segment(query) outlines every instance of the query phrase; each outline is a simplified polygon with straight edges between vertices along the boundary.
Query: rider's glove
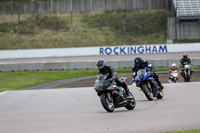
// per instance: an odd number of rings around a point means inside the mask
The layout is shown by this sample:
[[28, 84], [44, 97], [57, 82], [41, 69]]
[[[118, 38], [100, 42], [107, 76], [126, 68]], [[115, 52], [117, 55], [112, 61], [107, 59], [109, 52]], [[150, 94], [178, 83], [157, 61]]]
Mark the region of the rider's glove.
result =
[[116, 79], [117, 78], [113, 77], [111, 79], [112, 81]]

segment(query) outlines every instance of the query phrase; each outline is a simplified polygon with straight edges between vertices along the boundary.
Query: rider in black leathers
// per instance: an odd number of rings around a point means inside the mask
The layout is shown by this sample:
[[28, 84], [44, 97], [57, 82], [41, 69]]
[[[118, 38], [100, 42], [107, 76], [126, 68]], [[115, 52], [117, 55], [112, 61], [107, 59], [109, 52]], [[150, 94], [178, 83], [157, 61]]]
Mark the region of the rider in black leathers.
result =
[[[184, 65], [186, 64], [191, 65], [191, 62], [190, 57], [189, 59], [187, 53], [184, 53], [183, 55], [183, 59], [182, 57], [179, 64], [181, 68], [181, 72], [180, 70], [182, 76], [184, 76], [183, 73]], [[191, 68], [191, 76], [193, 71]]]
[[150, 62], [144, 60], [140, 57], [136, 57], [134, 60], [134, 66], [132, 67], [132, 71], [133, 75], [132, 82], [134, 81], [136, 76], [137, 76], [137, 71], [141, 69], [147, 69], [145, 70], [150, 71], [153, 77], [157, 82], [161, 89], [164, 89], [164, 86], [162, 85], [156, 72], [154, 69], [154, 68]]
[[114, 69], [110, 66], [107, 66], [106, 62], [102, 59], [101, 59], [97, 61], [96, 66], [97, 66], [99, 71], [98, 72], [97, 74], [109, 75], [107, 77], [107, 79], [114, 80], [115, 80], [115, 81], [118, 86], [122, 86], [125, 90], [126, 91], [126, 95], [129, 96], [129, 90], [127, 84], [128, 83], [125, 83], [121, 82], [117, 76], [117, 74]]

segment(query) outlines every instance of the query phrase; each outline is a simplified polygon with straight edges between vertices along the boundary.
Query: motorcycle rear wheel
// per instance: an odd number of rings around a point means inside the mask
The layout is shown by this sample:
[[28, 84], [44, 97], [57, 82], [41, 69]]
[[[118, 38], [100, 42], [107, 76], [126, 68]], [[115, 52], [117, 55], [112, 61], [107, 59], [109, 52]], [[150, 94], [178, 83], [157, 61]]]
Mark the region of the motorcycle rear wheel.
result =
[[100, 97], [101, 103], [104, 108], [107, 112], [113, 112], [115, 108], [115, 107], [114, 103], [109, 102], [109, 101], [106, 94], [104, 92]]

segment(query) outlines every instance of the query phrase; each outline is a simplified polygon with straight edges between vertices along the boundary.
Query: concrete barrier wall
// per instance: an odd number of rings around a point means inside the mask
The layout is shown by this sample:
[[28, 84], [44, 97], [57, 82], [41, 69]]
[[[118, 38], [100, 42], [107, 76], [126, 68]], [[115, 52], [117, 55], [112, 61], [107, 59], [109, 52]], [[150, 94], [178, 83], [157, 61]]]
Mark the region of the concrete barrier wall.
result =
[[[4, 64], [0, 64], [0, 71], [3, 72], [22, 71], [38, 71], [61, 70], [69, 70], [88, 69], [97, 69], [96, 66], [96, 61], [89, 61], [85, 62], [53, 62], [35, 63], [14, 63]], [[155, 59], [153, 60], [149, 60], [153, 65], [155, 67], [171, 67], [172, 63], [176, 63], [178, 67], [179, 61], [181, 59]], [[132, 68], [133, 64], [133, 61], [131, 60], [121, 60], [117, 61], [107, 61], [107, 64], [111, 66], [115, 69], [122, 68]], [[193, 66], [200, 66], [200, 58], [191, 58], [191, 60], [193, 64]]]
[[50, 63], [46, 62], [48, 63], [44, 63], [44, 70], [69, 70], [70, 63], [66, 62], [61, 62], [51, 63], [53, 62]]
[[17, 68], [13, 71], [17, 71], [17, 70], [18, 69], [18, 71], [38, 71], [38, 70], [42, 71], [46, 69], [44, 69], [45, 67], [44, 68], [45, 64], [43, 63], [22, 63], [24, 64], [18, 63], [20, 64], [16, 65], [16, 67], [19, 67]]

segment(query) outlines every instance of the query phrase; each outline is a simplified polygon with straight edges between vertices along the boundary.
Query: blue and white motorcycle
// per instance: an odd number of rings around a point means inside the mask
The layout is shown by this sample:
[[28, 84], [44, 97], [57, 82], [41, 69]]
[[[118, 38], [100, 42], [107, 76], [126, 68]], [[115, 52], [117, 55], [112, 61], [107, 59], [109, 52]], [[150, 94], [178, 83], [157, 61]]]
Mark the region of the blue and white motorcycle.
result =
[[155, 97], [158, 99], [162, 99], [163, 97], [163, 91], [155, 80], [152, 76], [152, 74], [148, 72], [144, 69], [140, 69], [137, 73], [137, 75], [135, 79], [135, 82], [136, 86], [141, 88], [141, 90], [142, 90], [149, 101], [153, 100], [154, 96]]

